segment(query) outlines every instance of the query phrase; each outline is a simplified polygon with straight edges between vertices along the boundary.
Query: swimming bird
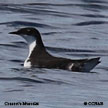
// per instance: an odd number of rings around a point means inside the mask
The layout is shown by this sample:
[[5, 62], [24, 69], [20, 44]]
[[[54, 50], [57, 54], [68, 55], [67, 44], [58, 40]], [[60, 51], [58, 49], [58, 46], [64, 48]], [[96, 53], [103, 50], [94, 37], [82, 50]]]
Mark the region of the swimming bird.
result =
[[100, 63], [99, 58], [100, 60], [100, 57], [88, 59], [84, 59], [74, 60], [66, 58], [58, 57], [56, 57], [48, 53], [46, 49], [42, 40], [40, 32], [35, 28], [33, 27], [28, 27], [24, 28], [20, 28], [19, 30], [12, 32], [8, 33], [11, 34], [18, 35], [22, 37], [27, 41], [29, 48], [29, 53], [27, 58], [24, 63], [24, 67], [27, 68], [37, 67], [40, 68], [47, 68], [51, 69], [52, 68], [68, 70], [72, 71], [81, 72], [88, 72], [92, 70], [96, 65]]

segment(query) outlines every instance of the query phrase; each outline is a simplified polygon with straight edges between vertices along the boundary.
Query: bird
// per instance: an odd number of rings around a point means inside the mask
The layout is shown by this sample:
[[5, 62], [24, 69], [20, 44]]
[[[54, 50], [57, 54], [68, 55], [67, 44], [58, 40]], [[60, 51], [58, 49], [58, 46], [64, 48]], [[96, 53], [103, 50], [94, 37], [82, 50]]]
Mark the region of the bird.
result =
[[31, 27], [23, 27], [25, 28], [21, 28], [16, 31], [10, 32], [8, 33], [14, 35], [18, 35], [22, 37], [27, 41], [29, 49], [29, 53], [28, 56], [24, 62], [24, 68], [39, 68], [56, 69], [60, 69], [67, 70], [75, 72], [90, 72], [96, 65], [100, 63], [100, 57], [98, 57], [87, 59], [80, 59], [74, 60], [76, 59], [70, 59], [61, 57], [57, 57], [50, 54], [46, 49], [42, 40], [41, 35], [37, 28]]

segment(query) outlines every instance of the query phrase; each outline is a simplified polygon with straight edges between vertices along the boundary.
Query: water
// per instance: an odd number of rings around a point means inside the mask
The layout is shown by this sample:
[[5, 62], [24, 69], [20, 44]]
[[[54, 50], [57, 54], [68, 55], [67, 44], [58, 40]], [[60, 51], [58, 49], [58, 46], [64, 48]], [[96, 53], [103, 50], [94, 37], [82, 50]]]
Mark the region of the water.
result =
[[[108, 102], [108, 35], [108, 0], [48, 0], [0, 0], [0, 102], [1, 108], [5, 108], [4, 101], [19, 102], [28, 101], [32, 102], [37, 101], [40, 105], [36, 108], [78, 108], [91, 107], [89, 106], [84, 106], [84, 101], [90, 102], [94, 101], [100, 102], [104, 102], [104, 106], [91, 106], [94, 107], [102, 108], [107, 108]], [[27, 56], [28, 48], [26, 43], [24, 39], [18, 36], [7, 34], [10, 32], [19, 28], [23, 27], [27, 27], [29, 26], [35, 27], [41, 32], [43, 41], [48, 51], [53, 55], [58, 56], [75, 59], [96, 57], [100, 56], [102, 62], [90, 73], [70, 72], [70, 71], [54, 69], [23, 69], [23, 62]], [[16, 106], [16, 108], [27, 108], [27, 106]], [[37, 106], [28, 106], [28, 108], [33, 108]], [[14, 108], [14, 106], [8, 106], [8, 108]]]

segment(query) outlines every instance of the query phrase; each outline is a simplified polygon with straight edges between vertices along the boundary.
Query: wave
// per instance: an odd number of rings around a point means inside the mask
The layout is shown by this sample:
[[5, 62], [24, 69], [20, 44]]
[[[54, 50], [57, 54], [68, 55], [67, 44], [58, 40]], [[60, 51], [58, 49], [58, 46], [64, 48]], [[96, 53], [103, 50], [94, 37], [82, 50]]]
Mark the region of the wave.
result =
[[64, 83], [68, 84], [65, 82], [59, 81], [50, 79], [42, 78], [38, 78], [36, 79], [35, 77], [35, 79], [23, 77], [0, 77], [0, 80], [9, 81], [17, 81], [26, 82], [39, 83], [48, 83], [61, 84], [66, 84]]
[[29, 26], [40, 27], [45, 28], [43, 27], [48, 28], [54, 28], [56, 27], [45, 24], [38, 23], [26, 21], [13, 21], [11, 22], [6, 22], [0, 23], [0, 25], [5, 25], [12, 26], [16, 27], [14, 26]]
[[83, 26], [94, 25], [107, 24], [108, 24], [108, 22], [106, 21], [83, 21], [85, 22], [80, 22], [73, 25], [79, 26]]

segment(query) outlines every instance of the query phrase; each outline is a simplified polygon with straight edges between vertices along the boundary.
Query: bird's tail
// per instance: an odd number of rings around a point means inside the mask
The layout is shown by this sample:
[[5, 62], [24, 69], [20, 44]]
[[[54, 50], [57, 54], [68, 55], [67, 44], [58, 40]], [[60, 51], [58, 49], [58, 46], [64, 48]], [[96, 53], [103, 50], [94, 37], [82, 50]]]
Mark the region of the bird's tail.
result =
[[95, 58], [89, 59], [83, 62], [74, 64], [73, 68], [72, 66], [72, 71], [77, 71], [84, 72], [88, 72], [92, 70], [96, 65], [100, 63], [99, 59], [100, 61], [100, 57]]

